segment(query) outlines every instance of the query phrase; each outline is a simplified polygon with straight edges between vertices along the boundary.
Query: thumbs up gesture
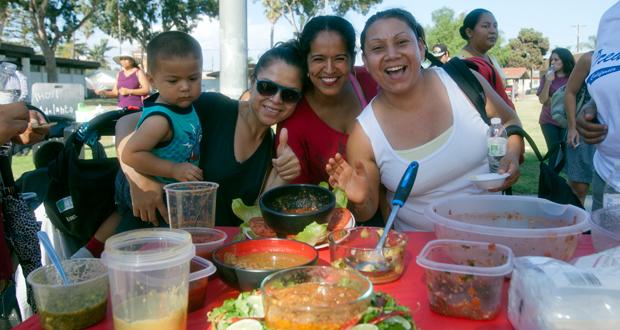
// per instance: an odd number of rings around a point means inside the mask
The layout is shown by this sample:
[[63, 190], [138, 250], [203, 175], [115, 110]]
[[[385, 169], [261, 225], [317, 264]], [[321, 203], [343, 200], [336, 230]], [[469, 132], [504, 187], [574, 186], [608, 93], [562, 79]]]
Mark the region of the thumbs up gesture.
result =
[[279, 177], [284, 181], [289, 182], [297, 177], [301, 172], [301, 167], [298, 158], [288, 144], [288, 132], [286, 128], [283, 128], [280, 132], [279, 139], [279, 143], [276, 150], [276, 158], [272, 160], [273, 166]]

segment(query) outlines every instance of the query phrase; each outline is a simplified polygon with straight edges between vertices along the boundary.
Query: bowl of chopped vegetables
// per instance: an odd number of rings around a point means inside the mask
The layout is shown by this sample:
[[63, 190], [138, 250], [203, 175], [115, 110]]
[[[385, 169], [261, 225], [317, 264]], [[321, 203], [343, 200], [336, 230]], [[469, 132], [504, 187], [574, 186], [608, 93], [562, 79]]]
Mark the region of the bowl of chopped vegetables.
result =
[[504, 245], [491, 243], [455, 240], [437, 239], [427, 243], [417, 258], [417, 263], [425, 269], [426, 284], [428, 291], [428, 297], [431, 310], [444, 315], [467, 318], [477, 320], [485, 320], [494, 318], [500, 310], [502, 289], [504, 277], [512, 272], [513, 266], [513, 254], [510, 248]]
[[273, 329], [341, 329], [358, 322], [369, 305], [373, 290], [373, 285], [366, 277], [353, 270], [338, 269], [325, 266], [307, 266], [293, 268], [277, 272], [265, 278], [261, 285], [266, 327]]

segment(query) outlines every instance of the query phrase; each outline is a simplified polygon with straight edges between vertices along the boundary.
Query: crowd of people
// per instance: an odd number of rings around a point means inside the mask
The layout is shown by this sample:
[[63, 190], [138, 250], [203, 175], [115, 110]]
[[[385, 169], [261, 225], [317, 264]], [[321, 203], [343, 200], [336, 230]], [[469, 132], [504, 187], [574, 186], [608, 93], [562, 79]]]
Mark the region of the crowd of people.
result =
[[[356, 33], [351, 23], [339, 16], [318, 16], [310, 19], [296, 39], [277, 44], [258, 58], [246, 96], [240, 101], [216, 92], [200, 92], [203, 60], [199, 43], [184, 32], [162, 32], [147, 44], [148, 70], [143, 72], [131, 56], [115, 58], [122, 68], [112, 91], [98, 91], [99, 95], [119, 98], [118, 107], [141, 106], [144, 110], [121, 118], [116, 125], [116, 145], [121, 165], [116, 182], [116, 207], [89, 243], [74, 255], [99, 257], [108, 236], [126, 230], [168, 225], [163, 185], [170, 182], [203, 180], [217, 183], [216, 226], [237, 226], [242, 222], [232, 214], [231, 201], [240, 197], [246, 205], [254, 205], [263, 191], [287, 183], [318, 183], [325, 181], [346, 191], [350, 208], [358, 222], [382, 225], [403, 172], [413, 159], [421, 164], [413, 191], [399, 213], [395, 228], [406, 231], [428, 231], [434, 228], [424, 216], [424, 207], [434, 200], [454, 195], [495, 194], [512, 186], [520, 176], [519, 166], [524, 148], [522, 135], [510, 135], [498, 172], [509, 174], [501, 187], [490, 191], [477, 189], [467, 177], [488, 172], [487, 123], [453, 78], [440, 66], [451, 61], [451, 53], [443, 43], [427, 47], [423, 28], [410, 12], [400, 9], [387, 9], [368, 17], [360, 37], [363, 66], [356, 64]], [[619, 188], [620, 182], [611, 182], [612, 171], [620, 159], [617, 113], [620, 101], [616, 88], [618, 60], [620, 41], [614, 34], [620, 27], [620, 2], [603, 15], [594, 52], [582, 56], [577, 63], [568, 49], [556, 48], [551, 53], [548, 72], [542, 77], [537, 93], [542, 106], [540, 124], [548, 149], [558, 150], [550, 161], [567, 156], [566, 172], [576, 194], [583, 200], [591, 184], [596, 208], [601, 207], [602, 186], [609, 183]], [[485, 116], [501, 118], [503, 126], [522, 126], [514, 105], [505, 93], [505, 78], [497, 60], [488, 54], [497, 41], [498, 23], [490, 10], [476, 9], [467, 14], [459, 32], [467, 44], [454, 54], [468, 65], [483, 90]], [[21, 143], [43, 138], [44, 132], [34, 128], [42, 119], [28, 111], [22, 103], [0, 105], [0, 143], [22, 136]], [[553, 120], [550, 113], [550, 99], [560, 88], [565, 88], [566, 129]], [[11, 248], [0, 238], [0, 292], [12, 278], [14, 267], [9, 260]], [[576, 101], [583, 89], [593, 99], [578, 107]], [[422, 64], [431, 59], [431, 68]], [[568, 148], [552, 148], [565, 143]], [[4, 231], [0, 220], [0, 236]], [[157, 93], [148, 95], [156, 87]]]

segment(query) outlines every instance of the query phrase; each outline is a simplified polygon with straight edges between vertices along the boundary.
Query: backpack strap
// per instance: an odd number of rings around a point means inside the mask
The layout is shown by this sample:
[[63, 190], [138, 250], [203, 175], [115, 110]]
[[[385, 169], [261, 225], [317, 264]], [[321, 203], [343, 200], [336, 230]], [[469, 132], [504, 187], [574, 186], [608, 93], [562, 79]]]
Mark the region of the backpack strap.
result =
[[485, 106], [486, 102], [486, 99], [483, 88], [478, 80], [471, 71], [466, 61], [461, 60], [457, 57], [454, 57], [442, 66], [442, 67], [455, 82], [473, 104], [486, 124], [490, 124], [490, 121], [487, 115]]

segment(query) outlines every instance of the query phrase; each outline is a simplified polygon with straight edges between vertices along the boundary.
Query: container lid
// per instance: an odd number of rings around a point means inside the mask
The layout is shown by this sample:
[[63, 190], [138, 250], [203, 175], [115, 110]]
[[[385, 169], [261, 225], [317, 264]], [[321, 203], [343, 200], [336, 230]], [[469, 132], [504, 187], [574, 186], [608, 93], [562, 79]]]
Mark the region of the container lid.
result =
[[142, 229], [134, 230], [118, 234], [111, 237], [105, 242], [105, 249], [101, 258], [104, 263], [110, 268], [131, 271], [148, 271], [173, 267], [189, 261], [195, 254], [195, 248], [192, 243], [191, 236], [188, 232], [176, 229], [158, 228]]
[[[423, 267], [431, 270], [482, 276], [504, 276], [512, 272], [513, 266], [513, 254], [511, 249], [505, 245], [485, 242], [479, 242], [459, 240], [437, 239], [428, 242], [424, 247], [416, 259], [417, 264]], [[490, 244], [493, 244], [493, 250], [488, 252], [485, 256], [488, 260], [489, 254], [498, 254], [506, 256], [505, 262], [495, 266], [475, 266], [463, 265], [456, 263], [443, 262], [432, 260], [431, 253], [443, 250], [459, 248], [465, 253], [473, 248], [484, 249], [488, 249]], [[458, 251], [454, 254], [458, 255]]]
[[197, 256], [192, 258], [191, 262], [199, 265], [202, 269], [189, 273], [189, 282], [196, 280], [204, 278], [209, 276], [215, 273], [216, 269], [212, 262], [201, 257]]

